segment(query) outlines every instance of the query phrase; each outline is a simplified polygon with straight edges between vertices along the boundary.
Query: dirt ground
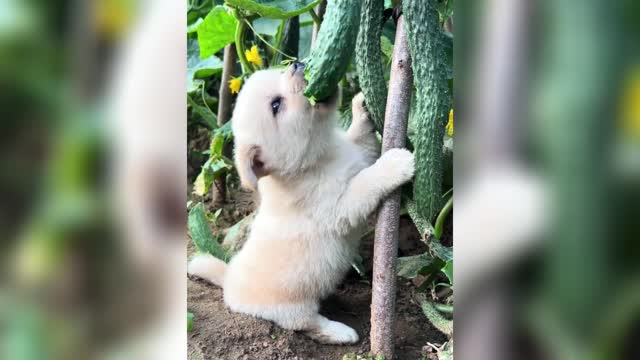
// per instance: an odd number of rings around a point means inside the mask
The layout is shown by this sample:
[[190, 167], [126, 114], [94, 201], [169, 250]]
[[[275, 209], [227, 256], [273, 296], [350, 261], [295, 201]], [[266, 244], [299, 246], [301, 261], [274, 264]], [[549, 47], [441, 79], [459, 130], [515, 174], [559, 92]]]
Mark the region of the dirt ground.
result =
[[[331, 319], [343, 322], [352, 327], [359, 333], [362, 341], [352, 346], [322, 345], [299, 333], [282, 329], [270, 322], [245, 315], [230, 312], [223, 304], [221, 290], [200, 280], [190, 280], [188, 288], [188, 308], [195, 316], [194, 329], [189, 335], [189, 359], [195, 360], [206, 359], [319, 359], [339, 360], [347, 353], [366, 354], [369, 350], [370, 304], [371, 286], [351, 276], [333, 296], [323, 302], [321, 313]], [[400, 282], [397, 295], [396, 344], [397, 359], [420, 359], [423, 355], [423, 348], [428, 342], [439, 343], [446, 341], [446, 337], [432, 327], [421, 312], [419, 306], [412, 301], [412, 285]]]
[[[363, 239], [360, 251], [366, 276], [362, 277], [354, 270], [350, 271], [343, 283], [332, 296], [322, 302], [321, 313], [331, 319], [342, 322], [354, 328], [360, 336], [360, 342], [351, 346], [323, 345], [297, 332], [285, 330], [268, 321], [242, 314], [232, 313], [223, 303], [222, 290], [200, 279], [188, 279], [188, 309], [195, 317], [193, 329], [188, 335], [189, 360], [227, 359], [244, 359], [251, 360], [274, 359], [321, 360], [325, 359], [340, 360], [347, 353], [368, 354], [370, 346], [369, 339], [371, 286], [369, 282], [372, 268], [373, 236], [369, 235]], [[398, 278], [396, 313], [396, 358], [403, 360], [430, 358], [427, 343], [441, 344], [448, 339], [430, 324], [414, 299], [416, 287], [406, 279]], [[224, 207], [218, 224], [224, 229], [248, 214], [255, 205], [250, 194], [235, 190]], [[423, 253], [426, 249], [411, 221], [403, 217], [400, 224], [399, 257]], [[194, 248], [190, 240], [187, 246], [189, 257], [193, 254]], [[223, 230], [214, 228], [213, 231]]]

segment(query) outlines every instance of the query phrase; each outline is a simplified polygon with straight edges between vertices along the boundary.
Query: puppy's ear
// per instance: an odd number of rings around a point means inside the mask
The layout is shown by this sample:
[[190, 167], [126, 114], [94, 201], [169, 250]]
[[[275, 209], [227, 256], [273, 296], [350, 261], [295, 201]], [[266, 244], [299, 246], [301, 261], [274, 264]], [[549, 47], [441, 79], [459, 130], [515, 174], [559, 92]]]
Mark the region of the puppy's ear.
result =
[[235, 155], [236, 165], [240, 178], [242, 186], [250, 190], [255, 191], [257, 190], [257, 182], [260, 177], [268, 175], [269, 173], [261, 156], [261, 148], [256, 145], [250, 145], [237, 147]]

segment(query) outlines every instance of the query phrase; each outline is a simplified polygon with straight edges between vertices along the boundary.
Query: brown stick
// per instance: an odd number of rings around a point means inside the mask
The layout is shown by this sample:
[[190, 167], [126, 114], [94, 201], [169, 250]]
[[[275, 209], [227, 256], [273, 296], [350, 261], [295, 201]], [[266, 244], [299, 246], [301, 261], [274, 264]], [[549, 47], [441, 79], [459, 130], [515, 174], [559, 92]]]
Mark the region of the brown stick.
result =
[[[231, 113], [232, 94], [229, 86], [229, 82], [233, 74], [237, 58], [235, 44], [230, 44], [225, 47], [224, 52], [223, 67], [219, 96], [217, 118], [218, 126], [222, 126], [231, 119]], [[224, 176], [219, 176], [214, 181], [214, 185], [212, 188], [213, 193], [212, 194], [214, 205], [219, 205], [225, 201], [226, 195], [226, 184]], [[225, 146], [222, 152], [226, 155], [229, 155], [229, 146]]]
[[220, 90], [219, 91], [219, 97], [217, 117], [218, 125], [221, 126], [230, 120], [231, 116], [231, 110], [232, 94], [228, 82], [230, 81], [233, 74], [236, 62], [236, 53], [235, 44], [231, 44], [226, 46], [224, 50], [224, 59]]
[[[394, 355], [394, 334], [396, 279], [395, 271], [397, 255], [400, 205], [400, 193], [399, 188], [389, 196], [382, 204], [378, 214], [375, 232], [373, 267], [371, 318], [371, 351], [374, 356], [382, 356], [386, 359], [392, 359]], [[401, 15], [398, 19], [390, 78], [385, 117], [382, 148], [383, 152], [393, 148], [404, 147], [406, 138], [408, 118], [410, 107], [413, 78], [410, 56], [403, 24], [403, 19]]]
[[[316, 6], [315, 11], [317, 16], [322, 20], [324, 16], [325, 10], [326, 12], [327, 1], [325, 0], [323, 1], [322, 1]], [[311, 42], [311, 48], [313, 48], [319, 31], [320, 27], [319, 25], [314, 23], [313, 28]]]

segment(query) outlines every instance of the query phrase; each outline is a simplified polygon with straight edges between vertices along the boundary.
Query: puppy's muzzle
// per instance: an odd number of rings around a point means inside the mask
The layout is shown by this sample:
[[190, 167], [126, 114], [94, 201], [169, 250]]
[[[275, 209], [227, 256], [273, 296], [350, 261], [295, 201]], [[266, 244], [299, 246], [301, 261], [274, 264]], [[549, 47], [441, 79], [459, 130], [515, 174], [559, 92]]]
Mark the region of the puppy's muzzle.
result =
[[304, 72], [305, 66], [303, 63], [296, 61], [290, 65], [289, 69], [289, 73], [291, 76], [290, 81], [291, 87], [291, 91], [296, 94], [302, 92], [306, 86], [307, 82], [304, 77]]
[[303, 74], [305, 66], [303, 63], [296, 61], [291, 64], [290, 69], [292, 76], [294, 76], [300, 74], [304, 75]]

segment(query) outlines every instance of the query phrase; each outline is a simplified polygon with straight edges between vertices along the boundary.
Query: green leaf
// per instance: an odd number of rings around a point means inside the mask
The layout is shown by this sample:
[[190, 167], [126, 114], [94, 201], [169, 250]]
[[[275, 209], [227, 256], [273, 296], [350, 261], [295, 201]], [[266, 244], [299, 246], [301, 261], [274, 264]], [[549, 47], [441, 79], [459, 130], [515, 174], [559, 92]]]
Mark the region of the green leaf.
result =
[[193, 207], [189, 213], [188, 218], [188, 229], [191, 235], [192, 240], [199, 252], [208, 253], [226, 262], [228, 261], [228, 256], [222, 247], [219, 243], [217, 238], [211, 232], [205, 213], [204, 207], [202, 203], [199, 203]]
[[437, 257], [441, 259], [445, 262], [452, 261], [453, 259], [453, 250], [450, 248], [445, 246], [438, 242], [434, 241], [433, 241], [429, 243], [430, 251]]
[[215, 6], [205, 18], [203, 22], [197, 27], [197, 35], [200, 46], [200, 54], [201, 58], [206, 58], [214, 54], [235, 40], [235, 35], [237, 20], [230, 14], [226, 10], [223, 6]]
[[194, 314], [190, 312], [188, 312], [187, 315], [187, 332], [188, 332], [192, 331], [195, 317], [194, 318]]
[[366, 271], [363, 264], [363, 259], [358, 253], [354, 258], [351, 263], [352, 266], [356, 271], [362, 278], [366, 278]]
[[220, 208], [214, 213], [207, 213], [206, 215], [208, 220], [211, 222], [215, 223], [222, 212], [222, 210], [224, 209]]
[[385, 36], [381, 36], [380, 40], [382, 53], [384, 54], [386, 59], [386, 63], [388, 64], [390, 63], [392, 59], [393, 49], [394, 46], [390, 39]]
[[202, 18], [198, 18], [195, 22], [187, 26], [187, 34], [190, 34], [196, 32], [199, 26], [203, 21], [203, 19]]
[[212, 129], [216, 128], [217, 124], [217, 117], [208, 107], [200, 105], [194, 100], [192, 99], [190, 95], [187, 95], [187, 101], [188, 103], [196, 113], [202, 117], [208, 127]]
[[222, 155], [222, 153], [224, 145], [224, 137], [220, 135], [214, 135], [214, 136], [210, 144], [210, 155], [212, 156], [216, 156], [218, 157]]
[[216, 56], [212, 55], [204, 59], [201, 58], [200, 53], [200, 49], [198, 41], [194, 39], [188, 39], [187, 56], [187, 93], [190, 93], [196, 90], [199, 86], [199, 82], [194, 78], [201, 78], [213, 75], [222, 71], [223, 61]]
[[194, 186], [193, 193], [194, 193], [199, 196], [203, 196], [207, 193], [210, 186], [211, 185], [207, 185], [207, 172], [205, 171], [201, 171], [194, 182]]
[[227, 0], [227, 3], [232, 6], [265, 17], [280, 19], [285, 19], [307, 12], [318, 4], [322, 0]]
[[229, 168], [229, 164], [227, 164], [223, 159], [219, 159], [214, 161], [213, 161], [210, 166], [210, 170], [213, 175], [214, 178], [221, 174], [224, 170], [228, 170]]
[[433, 262], [433, 258], [429, 254], [425, 253], [423, 254], [398, 258], [396, 274], [399, 276], [410, 279], [415, 277], [419, 274], [423, 273], [424, 269], [430, 266]]
[[257, 18], [253, 23], [254, 28], [258, 33], [270, 36], [276, 36], [282, 24], [282, 21], [278, 19], [262, 18]]
[[450, 283], [452, 284], [453, 282], [453, 260], [449, 260], [451, 261], [447, 261], [445, 265], [441, 270], [447, 277], [448, 278]]
[[229, 256], [232, 256], [239, 251], [246, 241], [249, 235], [252, 222], [255, 218], [256, 212], [251, 213], [230, 228], [228, 230], [223, 242], [223, 246]]
[[233, 136], [232, 130], [231, 121], [228, 121], [228, 122], [214, 130], [214, 136], [215, 136], [219, 135], [223, 137], [225, 141], [231, 140]]
[[391, 9], [395, 7], [400, 0], [384, 0], [384, 8], [387, 9]]

